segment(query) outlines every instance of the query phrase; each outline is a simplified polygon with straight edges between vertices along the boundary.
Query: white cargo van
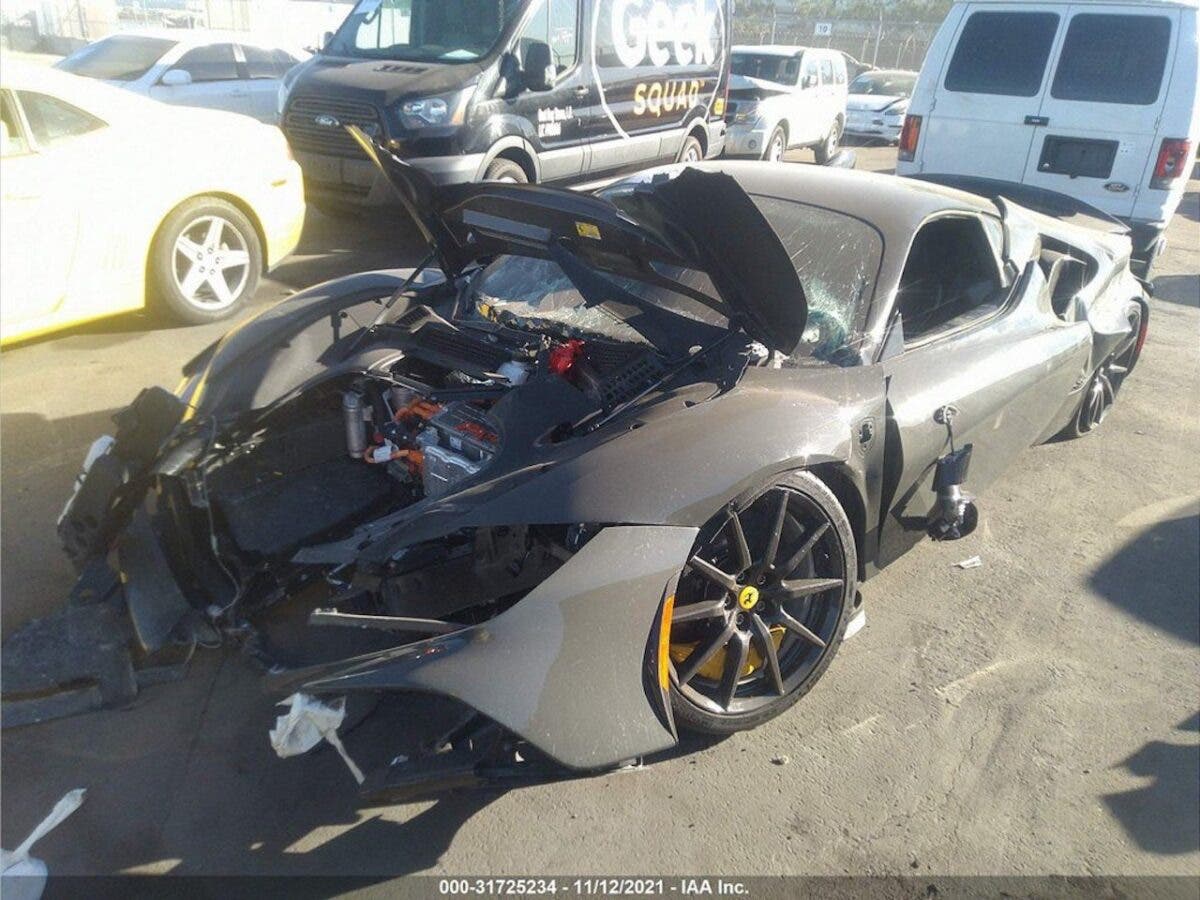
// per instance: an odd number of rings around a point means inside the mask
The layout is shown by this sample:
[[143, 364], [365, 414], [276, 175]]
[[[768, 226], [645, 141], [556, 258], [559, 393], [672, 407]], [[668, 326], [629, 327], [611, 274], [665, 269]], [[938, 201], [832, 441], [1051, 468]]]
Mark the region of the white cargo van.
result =
[[1200, 90], [1198, 86], [1197, 0], [1136, 0], [1132, 2], [1006, 2], [1002, 0], [965, 0], [954, 5], [930, 47], [914, 92], [900, 142], [897, 174], [950, 174], [983, 177], [1061, 193], [1106, 212], [1130, 225], [1138, 273], [1145, 274], [1162, 245], [1164, 228], [1181, 201], [1200, 130]]

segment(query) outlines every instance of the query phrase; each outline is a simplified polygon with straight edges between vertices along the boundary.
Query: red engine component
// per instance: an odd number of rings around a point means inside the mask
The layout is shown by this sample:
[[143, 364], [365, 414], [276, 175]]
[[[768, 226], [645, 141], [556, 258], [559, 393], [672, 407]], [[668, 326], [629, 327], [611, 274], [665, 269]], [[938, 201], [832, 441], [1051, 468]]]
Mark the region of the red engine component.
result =
[[548, 365], [550, 372], [561, 376], [567, 376], [583, 353], [585, 345], [581, 339], [571, 339], [554, 348], [550, 351]]

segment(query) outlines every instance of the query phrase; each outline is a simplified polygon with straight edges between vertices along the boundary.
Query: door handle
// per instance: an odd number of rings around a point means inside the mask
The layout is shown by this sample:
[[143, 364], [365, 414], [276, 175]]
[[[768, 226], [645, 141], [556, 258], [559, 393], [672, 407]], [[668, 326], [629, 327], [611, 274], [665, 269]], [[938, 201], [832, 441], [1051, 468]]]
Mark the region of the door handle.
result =
[[1032, 115], [1027, 115], [1024, 119], [1024, 124], [1034, 126], [1049, 126], [1049, 118], [1044, 116]]
[[586, 85], [577, 85], [573, 90], [574, 96], [579, 97], [583, 97], [588, 93], [589, 89]]

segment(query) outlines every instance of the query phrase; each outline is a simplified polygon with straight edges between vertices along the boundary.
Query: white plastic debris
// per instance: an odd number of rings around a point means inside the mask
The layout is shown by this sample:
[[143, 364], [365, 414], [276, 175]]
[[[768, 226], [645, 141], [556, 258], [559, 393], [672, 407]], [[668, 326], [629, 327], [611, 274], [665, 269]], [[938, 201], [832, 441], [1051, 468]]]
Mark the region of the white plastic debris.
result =
[[977, 555], [960, 561], [954, 564], [956, 568], [965, 569], [971, 569], [981, 567], [983, 563], [981, 557]]
[[38, 900], [44, 888], [48, 872], [46, 864], [41, 860], [29, 856], [29, 852], [35, 843], [60, 824], [81, 806], [86, 793], [85, 788], [71, 790], [59, 800], [49, 814], [14, 851], [0, 849], [1, 889], [4, 900]]
[[269, 733], [271, 745], [279, 757], [285, 758], [306, 753], [323, 740], [331, 744], [341, 757], [358, 783], [363, 784], [364, 775], [348, 754], [336, 732], [345, 717], [345, 697], [340, 697], [326, 703], [302, 692], [292, 695], [278, 705], [288, 707], [288, 711], [277, 718], [275, 726]]
[[515, 361], [509, 361], [502, 364], [497, 370], [497, 374], [504, 378], [511, 384], [515, 386], [523, 384], [527, 380], [529, 372], [527, 367], [522, 363]]
[[865, 609], [860, 609], [851, 619], [848, 623], [842, 640], [849, 640], [859, 633], [866, 626], [866, 613]]

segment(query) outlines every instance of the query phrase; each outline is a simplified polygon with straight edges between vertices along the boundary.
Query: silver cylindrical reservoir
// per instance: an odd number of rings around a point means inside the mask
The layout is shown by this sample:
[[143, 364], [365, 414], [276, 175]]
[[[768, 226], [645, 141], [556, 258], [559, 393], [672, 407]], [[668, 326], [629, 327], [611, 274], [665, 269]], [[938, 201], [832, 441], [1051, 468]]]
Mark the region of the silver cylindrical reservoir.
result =
[[366, 402], [364, 396], [356, 391], [345, 391], [342, 402], [347, 450], [349, 456], [360, 459], [367, 448], [367, 439], [365, 419]]

